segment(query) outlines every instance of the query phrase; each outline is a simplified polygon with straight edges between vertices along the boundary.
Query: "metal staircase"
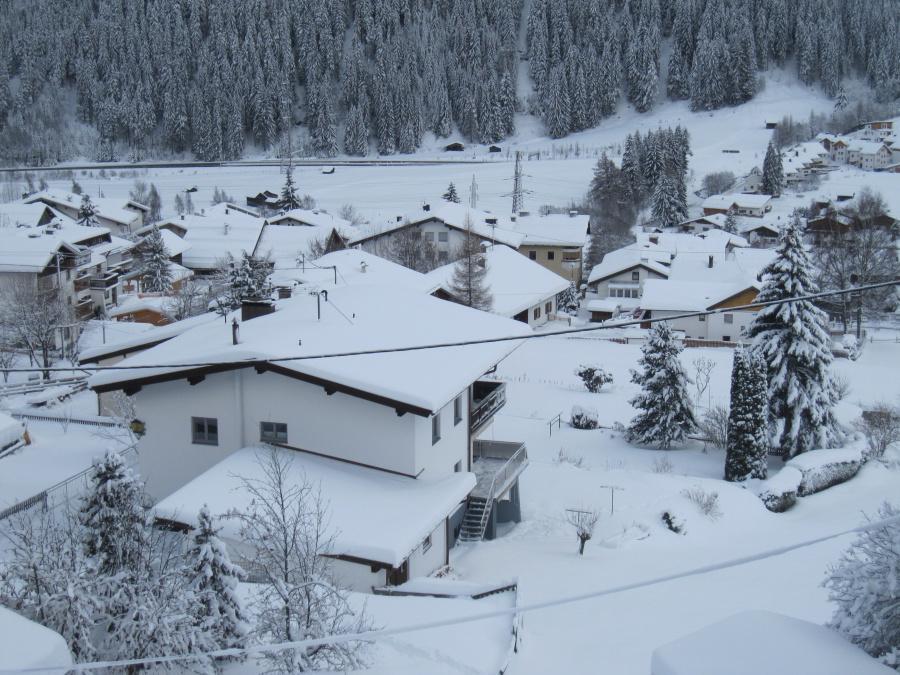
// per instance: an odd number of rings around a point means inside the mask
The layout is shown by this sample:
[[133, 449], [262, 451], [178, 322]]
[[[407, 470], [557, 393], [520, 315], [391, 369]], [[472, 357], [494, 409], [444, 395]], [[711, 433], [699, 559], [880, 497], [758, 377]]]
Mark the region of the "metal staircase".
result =
[[460, 530], [458, 541], [462, 543], [482, 542], [493, 503], [493, 499], [474, 496], [470, 496], [468, 500], [466, 511], [464, 515]]

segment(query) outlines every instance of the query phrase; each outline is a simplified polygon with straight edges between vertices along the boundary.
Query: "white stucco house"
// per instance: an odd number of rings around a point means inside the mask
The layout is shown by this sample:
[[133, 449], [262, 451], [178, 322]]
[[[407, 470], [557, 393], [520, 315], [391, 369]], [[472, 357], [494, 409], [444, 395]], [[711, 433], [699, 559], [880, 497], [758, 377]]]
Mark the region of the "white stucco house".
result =
[[736, 215], [761, 218], [772, 209], [771, 201], [772, 196], [763, 194], [756, 194], [736, 193], [710, 196], [702, 203], [703, 214], [708, 216], [719, 213], [727, 213], [732, 210]]
[[[517, 346], [516, 341], [330, 358], [315, 355], [529, 333], [521, 323], [435, 298], [416, 290], [360, 284], [301, 294], [274, 303], [271, 313], [239, 322], [240, 313], [193, 328], [123, 360], [120, 365], [154, 365], [149, 369], [104, 371], [93, 376], [88, 384], [98, 395], [119, 390], [133, 396], [138, 417], [145, 431], [138, 448], [140, 469], [159, 516], [178, 528], [192, 526], [201, 497], [216, 509], [238, 508], [246, 497], [231, 491], [230, 476], [256, 472], [255, 454], [278, 448], [311, 483], [321, 485], [336, 536], [328, 555], [336, 576], [350, 588], [365, 590], [433, 572], [446, 564], [453, 542], [493, 537], [497, 522], [519, 519], [518, 476], [528, 463], [524, 444], [485, 439], [485, 432], [505, 399], [504, 385], [483, 376]], [[240, 541], [230, 541], [240, 554]]]
[[[557, 309], [556, 296], [571, 285], [570, 281], [508, 247], [495, 245], [487, 247], [483, 258], [486, 270], [485, 283], [492, 297], [491, 312], [523, 322], [533, 327], [542, 325], [555, 316]], [[452, 280], [456, 263], [450, 263], [427, 273], [426, 278], [441, 288], [448, 299], [453, 299]]]

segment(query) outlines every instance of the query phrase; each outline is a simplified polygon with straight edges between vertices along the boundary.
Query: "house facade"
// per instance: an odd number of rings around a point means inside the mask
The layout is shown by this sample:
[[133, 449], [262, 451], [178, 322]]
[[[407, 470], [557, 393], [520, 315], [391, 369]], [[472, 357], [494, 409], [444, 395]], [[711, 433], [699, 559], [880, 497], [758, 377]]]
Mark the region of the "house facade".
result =
[[[163, 518], [189, 524], [191, 495], [204, 495], [222, 480], [215, 477], [243, 456], [273, 447], [300, 463], [311, 481], [352, 483], [356, 494], [367, 495], [371, 503], [355, 503], [354, 514], [338, 503], [331, 507], [340, 545], [332, 552], [337, 576], [359, 591], [430, 573], [447, 563], [448, 550], [458, 538], [490, 536], [497, 519], [519, 519], [517, 477], [528, 461], [523, 443], [504, 443], [482, 439], [506, 397], [502, 384], [481, 377], [515, 345], [487, 344], [452, 358], [437, 349], [323, 360], [269, 361], [267, 357], [323, 353], [393, 344], [411, 334], [426, 342], [524, 330], [516, 323], [414, 292], [380, 287], [354, 286], [330, 290], [325, 300], [304, 294], [281, 302], [273, 313], [227, 325], [219, 321], [194, 328], [129, 358], [126, 362], [164, 364], [198, 357], [205, 365], [195, 368], [162, 368], [145, 371], [112, 371], [93, 376], [90, 385], [99, 395], [120, 390], [132, 396], [145, 433], [139, 444], [139, 463], [150, 495], [163, 505]], [[411, 514], [396, 513], [396, 519], [380, 525], [381, 539], [373, 540], [371, 529], [358, 527], [368, 514], [391, 514], [397, 494], [409, 493]], [[393, 545], [399, 539], [416, 546]], [[492, 480], [502, 470], [502, 482]]]
[[[670, 319], [670, 324], [674, 330], [683, 332], [686, 339], [720, 342], [740, 342], [744, 340], [747, 332], [758, 310], [751, 308], [738, 309], [754, 303], [758, 293], [758, 286], [751, 284], [711, 282], [656, 281], [648, 283], [640, 303], [643, 319]], [[717, 310], [715, 314], [676, 318], [683, 314]]]
[[[132, 235], [144, 225], [145, 219], [150, 210], [148, 206], [132, 200], [120, 200], [109, 198], [92, 196], [91, 201], [95, 209], [95, 219], [98, 226], [104, 227], [114, 234], [122, 236]], [[33, 194], [25, 199], [25, 203], [41, 203], [46, 204], [73, 221], [77, 221], [82, 201], [82, 196], [66, 192], [57, 192], [45, 191]]]
[[715, 195], [707, 198], [702, 205], [704, 215], [708, 216], [716, 214], [727, 214], [730, 210], [737, 215], [742, 216], [761, 218], [772, 209], [771, 196], [762, 194], [729, 194], [727, 195]]
[[513, 229], [524, 235], [524, 239], [518, 249], [519, 253], [579, 287], [583, 278], [583, 250], [591, 229], [590, 216], [571, 211], [564, 214], [533, 215], [526, 211], [521, 211], [516, 215], [511, 217]]

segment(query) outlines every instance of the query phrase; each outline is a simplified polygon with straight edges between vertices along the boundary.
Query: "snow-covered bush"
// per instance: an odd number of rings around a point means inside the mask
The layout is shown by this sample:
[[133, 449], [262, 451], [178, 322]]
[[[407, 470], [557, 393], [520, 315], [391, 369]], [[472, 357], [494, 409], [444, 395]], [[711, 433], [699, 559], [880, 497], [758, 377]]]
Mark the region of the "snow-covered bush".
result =
[[802, 478], [798, 487], [798, 496], [808, 496], [844, 482], [855, 476], [863, 463], [861, 452], [853, 449], [836, 449], [832, 450], [817, 450], [805, 453], [789, 461], [787, 465], [798, 469], [802, 474]]
[[656, 457], [654, 461], [652, 469], [654, 473], [661, 474], [669, 474], [673, 472], [674, 467], [670, 459], [666, 456]]
[[686, 521], [674, 513], [670, 509], [661, 513], [661, 518], [665, 526], [674, 533], [679, 534], [686, 534]]
[[718, 519], [722, 514], [719, 504], [717, 492], [707, 491], [698, 486], [694, 486], [682, 491], [682, 495], [697, 506], [701, 513], [713, 520]]
[[[900, 522], [896, 521], [882, 527], [862, 532], [844, 553], [836, 565], [830, 567], [823, 585], [829, 589], [829, 598], [838, 605], [829, 625], [845, 635], [849, 640], [886, 664], [900, 671], [900, 562]], [[879, 520], [900, 516], [900, 509], [886, 503], [879, 510]]]
[[850, 360], [855, 360], [859, 357], [860, 351], [860, 345], [855, 335], [848, 333], [843, 336], [842, 341], [842, 346]]
[[800, 470], [791, 466], [785, 466], [775, 475], [764, 481], [760, 481], [756, 493], [768, 510], [777, 513], [785, 512], [795, 505], [798, 497], [799, 486], [803, 476]]
[[595, 409], [576, 405], [572, 407], [571, 416], [571, 425], [578, 429], [595, 429], [599, 426], [598, 413]]
[[862, 432], [868, 442], [868, 449], [865, 459], [878, 459], [882, 457], [889, 446], [900, 441], [900, 409], [885, 403], [878, 403], [869, 410], [864, 411], [862, 415], [853, 425]]
[[592, 393], [598, 393], [604, 384], [609, 384], [613, 382], [613, 376], [600, 367], [595, 365], [580, 365], [575, 373], [583, 382], [587, 390]]
[[577, 537], [579, 541], [579, 555], [583, 555], [585, 544], [592, 538], [600, 513], [595, 510], [566, 509], [566, 521], [575, 529]]
[[726, 406], [720, 405], [711, 408], [705, 411], [698, 422], [699, 431], [705, 441], [714, 447], [720, 449], [725, 449], [728, 438], [728, 432], [729, 410]]
[[558, 464], [569, 464], [577, 468], [582, 468], [584, 460], [585, 459], [581, 456], [570, 455], [564, 448], [560, 448], [555, 462]]
[[578, 290], [573, 282], [569, 287], [557, 295], [557, 306], [559, 310], [573, 315], [577, 313], [579, 307]]

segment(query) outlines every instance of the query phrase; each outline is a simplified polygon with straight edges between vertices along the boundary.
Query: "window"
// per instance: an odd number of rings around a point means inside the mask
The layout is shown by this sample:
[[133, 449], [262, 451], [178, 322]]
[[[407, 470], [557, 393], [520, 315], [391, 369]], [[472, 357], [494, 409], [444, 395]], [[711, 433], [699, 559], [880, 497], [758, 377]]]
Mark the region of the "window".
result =
[[551, 251], [547, 251], [547, 259], [550, 260], [554, 260], [555, 258], [555, 251], [549, 250]]
[[734, 322], [734, 318], [733, 314], [727, 313], [726, 313], [722, 316], [724, 316], [724, 323], [727, 324], [733, 324]]
[[727, 342], [731, 341], [731, 339], [730, 335], [724, 335], [723, 337], [723, 341]]
[[458, 473], [462, 471], [462, 461], [457, 461], [454, 466], [454, 473]]
[[444, 231], [445, 232], [439, 232], [438, 235], [438, 241], [441, 242], [448, 242], [448, 232]]
[[432, 242], [434, 241], [434, 233], [432, 232], [427, 232], [427, 231], [423, 233], [424, 240]]
[[427, 552], [432, 546], [432, 538], [430, 534], [422, 541], [422, 553]]
[[537, 256], [537, 251], [531, 249], [528, 253], [530, 261], [531, 260], [536, 260]]
[[458, 395], [454, 401], [454, 426], [460, 423], [462, 419], [462, 395]]
[[218, 445], [218, 427], [216, 418], [192, 417], [192, 442], [195, 444]]
[[633, 271], [632, 270], [631, 277], [632, 281], [639, 281], [640, 279], [640, 272], [637, 270]]
[[440, 440], [441, 436], [440, 411], [432, 417], [432, 445], [436, 444]]
[[705, 315], [702, 315], [698, 316], [698, 321], [703, 322], [707, 321], [706, 320], [706, 316]]
[[546, 301], [544, 310], [547, 315], [551, 314], [552, 310], [552, 304], [551, 302], [547, 302]]
[[270, 443], [287, 443], [288, 438], [287, 427], [286, 423], [264, 421], [260, 423], [260, 441]]
[[535, 307], [533, 311], [533, 319], [536, 320], [540, 318], [541, 314], [541, 308], [539, 307]]

